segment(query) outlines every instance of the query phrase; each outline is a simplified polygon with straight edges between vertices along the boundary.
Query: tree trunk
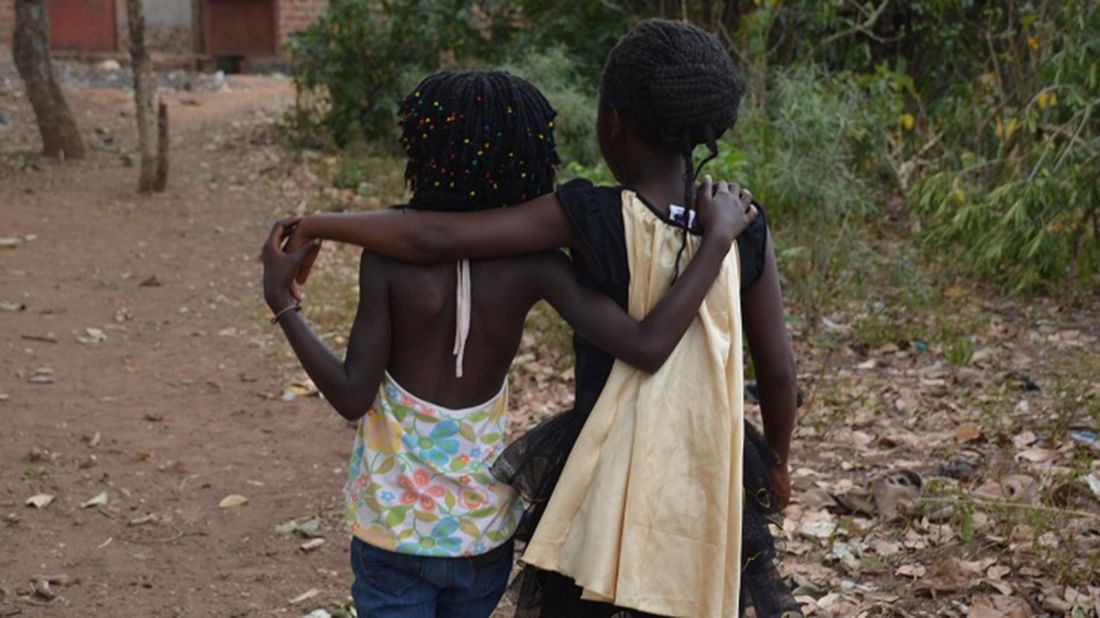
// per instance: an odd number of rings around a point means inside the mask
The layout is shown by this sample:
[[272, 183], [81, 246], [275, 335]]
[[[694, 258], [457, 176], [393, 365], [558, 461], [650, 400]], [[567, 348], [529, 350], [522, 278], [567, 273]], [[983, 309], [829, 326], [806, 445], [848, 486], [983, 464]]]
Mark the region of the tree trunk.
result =
[[151, 61], [145, 46], [145, 21], [143, 11], [142, 0], [127, 0], [131, 52], [140, 158], [139, 192], [151, 192], [155, 189], [157, 172], [157, 159], [156, 124], [154, 112], [153, 95], [154, 86]]
[[158, 128], [157, 151], [157, 166], [154, 187], [154, 191], [158, 192], [162, 192], [166, 189], [169, 166], [169, 130], [167, 104], [162, 100], [158, 102], [157, 130]]
[[85, 147], [78, 128], [57, 79], [51, 58], [45, 0], [15, 0], [15, 28], [12, 47], [14, 61], [26, 88], [28, 98], [33, 108], [43, 145], [43, 151], [46, 156], [75, 159], [85, 156]]

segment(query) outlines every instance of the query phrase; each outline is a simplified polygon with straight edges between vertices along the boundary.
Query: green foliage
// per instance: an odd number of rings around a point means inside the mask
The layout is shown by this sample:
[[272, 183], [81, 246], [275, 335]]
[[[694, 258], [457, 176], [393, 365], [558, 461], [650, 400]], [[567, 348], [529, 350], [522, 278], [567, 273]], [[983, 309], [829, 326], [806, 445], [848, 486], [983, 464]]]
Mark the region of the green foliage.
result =
[[23, 478], [28, 481], [43, 480], [49, 479], [52, 475], [52, 471], [48, 468], [44, 467], [40, 468], [34, 467], [27, 467], [23, 473]]
[[945, 352], [948, 360], [951, 364], [960, 367], [968, 364], [973, 356], [973, 343], [969, 337], [959, 337], [946, 343], [946, 348]]
[[391, 139], [395, 133], [397, 100], [427, 73], [442, 67], [458, 65], [466, 59], [490, 55], [494, 38], [507, 36], [509, 26], [502, 18], [467, 0], [332, 0], [323, 15], [310, 25], [290, 37], [288, 49], [293, 61], [293, 77], [298, 95], [297, 106], [292, 119], [297, 127], [323, 127], [340, 146], [361, 139]]
[[331, 186], [337, 189], [349, 190], [359, 193], [364, 190], [370, 177], [370, 170], [359, 157], [349, 157], [341, 160], [331, 172], [329, 180]]
[[644, 3], [629, 0], [617, 3], [586, 0], [520, 0], [514, 3], [527, 21], [533, 26], [522, 30], [512, 48], [512, 56], [525, 59], [538, 54], [532, 50], [559, 49], [575, 59], [578, 74], [582, 77], [584, 83], [594, 88], [608, 52], [644, 10]]
[[[1050, 292], [1068, 283], [1090, 285], [1100, 273], [1100, 207], [1098, 111], [1100, 83], [1100, 3], [1095, 0], [974, 2], [967, 0], [829, 2], [793, 0], [728, 3], [633, 0], [610, 2], [527, 0], [334, 0], [320, 20], [290, 40], [299, 104], [288, 119], [300, 145], [342, 145], [362, 139], [393, 143], [395, 100], [425, 74], [443, 67], [503, 66], [539, 86], [559, 112], [558, 137], [564, 161], [560, 179], [583, 175], [599, 182], [613, 182], [599, 158], [594, 132], [598, 72], [610, 47], [639, 19], [655, 16], [693, 21], [715, 32], [726, 43], [752, 91], [739, 124], [708, 171], [747, 184], [766, 207], [777, 238], [777, 252], [793, 302], [812, 317], [845, 296], [867, 289], [874, 255], [865, 239], [880, 236], [916, 240], [930, 258], [1020, 292]], [[342, 187], [362, 186], [366, 178], [339, 178]], [[955, 358], [967, 356], [960, 343]]]
[[827, 3], [808, 0], [754, 3], [730, 29], [728, 16], [718, 19], [732, 35], [734, 53], [757, 93], [758, 105], [774, 106], [775, 75], [795, 66], [820, 66], [832, 80], [850, 76], [872, 90], [851, 103], [879, 109], [885, 121], [878, 135], [887, 139], [887, 173], [854, 167], [855, 178], [883, 189], [894, 183], [919, 217], [929, 255], [942, 256], [965, 270], [1018, 291], [1051, 291], [1064, 282], [1089, 282], [1100, 269], [1100, 197], [1095, 180], [1100, 142], [1097, 132], [1100, 76], [1100, 3], [1090, 0], [1043, 3], [1014, 0], [993, 3], [964, 0], [930, 0]]
[[1047, 429], [1054, 435], [1062, 435], [1071, 427], [1078, 425], [1097, 427], [1100, 422], [1100, 394], [1095, 389], [1092, 383], [1095, 376], [1100, 375], [1100, 356], [1090, 352], [1083, 351], [1070, 354], [1059, 360], [1060, 367], [1054, 372], [1055, 380], [1050, 389], [1054, 396], [1052, 404], [1046, 419]]
[[718, 176], [741, 179], [752, 188], [755, 196], [777, 216], [792, 220], [842, 220], [865, 217], [876, 209], [876, 197], [880, 188], [875, 174], [885, 170], [886, 150], [885, 135], [893, 120], [890, 110], [867, 102], [876, 95], [856, 79], [844, 76], [830, 76], [815, 68], [800, 68], [776, 74], [766, 95], [766, 104], [759, 100], [748, 105], [734, 133], [726, 142], [713, 168]]
[[553, 47], [537, 54], [528, 54], [501, 67], [505, 70], [526, 79], [539, 88], [559, 114], [555, 122], [556, 137], [563, 163], [575, 162], [583, 166], [595, 165], [600, 159], [595, 133], [597, 107], [594, 82], [586, 83], [580, 76], [576, 61], [561, 47]]
[[586, 166], [575, 161], [567, 161], [558, 174], [558, 182], [563, 183], [578, 178], [582, 178], [587, 179], [599, 185], [605, 185], [610, 186], [618, 184], [607, 165], [601, 158], [593, 166]]
[[[1015, 291], [1045, 291], [1066, 280], [1086, 282], [1100, 270], [1100, 190], [1095, 179], [1100, 168], [1100, 96], [1100, 4], [1086, 3], [1080, 12], [1054, 11], [1047, 15], [1025, 14], [1007, 25], [1007, 33], [987, 33], [990, 48], [984, 72], [971, 82], [958, 85], [930, 108], [932, 130], [942, 135], [933, 172], [914, 186], [913, 197], [929, 229], [927, 239], [935, 249], [946, 250], [978, 274], [987, 275]], [[991, 21], [1005, 21], [1001, 9], [989, 8]]]
[[869, 261], [861, 230], [878, 207], [881, 188], [876, 176], [885, 172], [888, 155], [885, 134], [893, 119], [889, 105], [867, 105], [867, 100], [884, 88], [880, 80], [865, 84], [851, 76], [830, 76], [818, 69], [802, 68], [776, 73], [767, 90], [747, 105], [732, 135], [720, 146], [720, 155], [708, 169], [716, 177], [734, 179], [749, 187], [764, 207], [777, 238], [777, 256], [784, 274], [787, 293], [812, 317], [830, 305], [840, 289], [857, 283]]

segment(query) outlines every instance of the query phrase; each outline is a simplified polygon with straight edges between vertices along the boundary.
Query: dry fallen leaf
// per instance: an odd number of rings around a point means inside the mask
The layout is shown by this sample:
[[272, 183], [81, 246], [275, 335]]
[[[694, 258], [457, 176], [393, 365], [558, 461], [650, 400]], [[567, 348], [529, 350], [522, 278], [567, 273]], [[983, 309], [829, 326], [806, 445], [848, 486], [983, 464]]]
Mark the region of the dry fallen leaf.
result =
[[293, 605], [303, 602], [319, 595], [320, 591], [315, 588], [313, 588], [291, 599], [290, 599], [289, 603]]
[[910, 470], [898, 470], [874, 480], [871, 485], [871, 490], [878, 514], [885, 519], [889, 520], [897, 517], [900, 512], [913, 506], [920, 497], [920, 490], [922, 483], [920, 476]]
[[971, 607], [967, 617], [994, 618], [1029, 618], [1034, 615], [1030, 606], [1025, 600], [1017, 597], [1001, 594], [999, 595], [977, 595], [971, 601]]
[[932, 592], [950, 592], [964, 590], [969, 587], [972, 582], [971, 576], [957, 558], [946, 558], [926, 568], [924, 575], [914, 584], [914, 590], [924, 590]]
[[100, 493], [81, 504], [81, 508], [88, 508], [102, 506], [108, 504], [108, 496], [106, 492], [102, 492]]
[[248, 499], [244, 496], [236, 494], [231, 494], [224, 497], [219, 504], [219, 508], [223, 508], [223, 509], [239, 507], [248, 504]]
[[1091, 472], [1090, 474], [1082, 476], [1081, 479], [1086, 482], [1093, 494], [1098, 498], [1100, 498], [1100, 475]]
[[919, 564], [907, 564], [899, 566], [895, 571], [896, 576], [897, 575], [915, 578], [922, 577], [925, 573], [926, 570], [924, 566]]
[[901, 546], [899, 543], [880, 540], [875, 542], [872, 546], [875, 553], [883, 557], [889, 557], [897, 554], [901, 551]]
[[982, 431], [981, 427], [975, 424], [969, 423], [958, 427], [955, 432], [955, 440], [959, 443], [966, 443], [976, 441], [982, 437]]
[[90, 328], [85, 328], [85, 335], [76, 337], [77, 341], [85, 345], [95, 345], [107, 339], [105, 332], [101, 329], [88, 327]]
[[826, 512], [817, 512], [802, 521], [798, 528], [799, 533], [806, 537], [820, 539], [826, 539], [832, 536], [836, 528], [836, 525], [831, 516]]
[[29, 382], [35, 384], [51, 384], [56, 381], [54, 369], [46, 366], [35, 368], [28, 380]]
[[37, 494], [32, 496], [25, 501], [25, 504], [34, 508], [41, 509], [49, 505], [55, 498], [55, 496], [48, 494]]
[[44, 579], [38, 579], [34, 581], [33, 586], [32, 586], [36, 595], [41, 598], [47, 601], [50, 601], [56, 598], [56, 594], [50, 586], [50, 582]]
[[128, 525], [133, 526], [138, 526], [158, 522], [159, 518], [154, 514], [147, 514], [147, 515], [136, 518], [129, 520]]
[[1055, 454], [1054, 452], [1046, 449], [1038, 448], [1030, 448], [1016, 453], [1016, 460], [1025, 460], [1034, 463], [1040, 463], [1045, 462], [1053, 458]]
[[820, 488], [813, 488], [796, 495], [796, 499], [801, 503], [813, 510], [823, 510], [837, 505], [836, 501], [830, 493]]

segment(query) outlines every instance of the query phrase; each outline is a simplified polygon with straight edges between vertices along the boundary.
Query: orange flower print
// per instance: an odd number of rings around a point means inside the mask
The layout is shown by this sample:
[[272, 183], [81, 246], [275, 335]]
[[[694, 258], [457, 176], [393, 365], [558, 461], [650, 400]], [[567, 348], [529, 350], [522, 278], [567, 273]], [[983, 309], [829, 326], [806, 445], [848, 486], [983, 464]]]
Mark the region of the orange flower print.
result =
[[419, 501], [420, 508], [425, 511], [435, 511], [436, 500], [445, 496], [445, 491], [442, 487], [428, 485], [430, 478], [427, 472], [423, 470], [416, 470], [411, 479], [405, 475], [400, 475], [397, 482], [404, 491], [399, 499], [402, 504], [410, 505]]

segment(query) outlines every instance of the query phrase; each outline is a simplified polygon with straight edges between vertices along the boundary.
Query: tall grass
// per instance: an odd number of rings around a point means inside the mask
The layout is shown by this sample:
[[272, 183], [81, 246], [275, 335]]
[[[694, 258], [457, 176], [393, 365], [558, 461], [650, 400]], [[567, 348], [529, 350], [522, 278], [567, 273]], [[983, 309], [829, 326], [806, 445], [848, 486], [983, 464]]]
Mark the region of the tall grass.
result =
[[838, 292], [859, 281], [867, 265], [866, 224], [882, 207], [884, 186], [879, 177], [889, 173], [885, 134], [893, 119], [881, 107], [866, 105], [867, 91], [850, 78], [831, 76], [810, 67], [776, 73], [766, 91], [758, 94], [747, 106], [733, 133], [727, 139], [711, 171], [715, 176], [738, 181], [748, 186], [765, 209], [774, 236], [777, 255], [785, 280], [785, 292], [812, 322], [839, 297]]

